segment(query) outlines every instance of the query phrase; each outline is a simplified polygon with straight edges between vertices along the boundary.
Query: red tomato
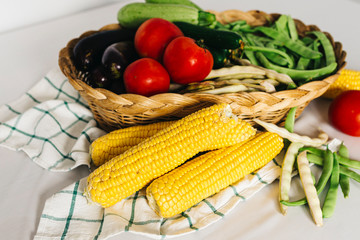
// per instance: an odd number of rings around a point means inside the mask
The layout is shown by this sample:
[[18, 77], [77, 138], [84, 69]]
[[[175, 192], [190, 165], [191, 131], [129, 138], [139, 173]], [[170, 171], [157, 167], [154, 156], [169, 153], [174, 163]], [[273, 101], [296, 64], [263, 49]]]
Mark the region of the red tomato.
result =
[[183, 35], [182, 31], [174, 24], [164, 19], [158, 18], [151, 18], [140, 25], [135, 35], [134, 42], [135, 47], [138, 53], [142, 57], [149, 57], [155, 59], [160, 62], [162, 58], [164, 50], [169, 42], [175, 38]]
[[163, 58], [163, 63], [169, 74], [172, 81], [181, 84], [188, 84], [188, 83], [201, 81], [209, 74], [212, 69], [213, 65], [213, 59], [212, 55], [208, 50], [201, 47], [196, 44], [195, 40], [188, 37], [178, 37], [169, 43], [165, 50]]
[[349, 135], [354, 136], [360, 136], [360, 91], [352, 90], [344, 92], [334, 99], [330, 106], [329, 111], [329, 119], [333, 126], [343, 132]]
[[168, 91], [170, 83], [170, 78], [166, 70], [160, 63], [153, 59], [149, 58], [141, 58], [128, 65], [124, 72], [124, 82], [126, 90], [129, 93], [140, 94], [138, 95], [149, 96], [154, 95], [159, 93], [163, 93]]

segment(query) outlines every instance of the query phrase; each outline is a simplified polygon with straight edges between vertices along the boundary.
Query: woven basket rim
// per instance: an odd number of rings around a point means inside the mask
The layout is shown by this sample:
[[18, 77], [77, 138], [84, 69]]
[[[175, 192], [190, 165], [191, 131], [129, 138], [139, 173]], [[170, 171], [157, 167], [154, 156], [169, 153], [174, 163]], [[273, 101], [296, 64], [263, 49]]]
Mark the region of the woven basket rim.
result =
[[[104, 26], [97, 30], [92, 30], [84, 32], [80, 36], [69, 41], [65, 47], [59, 52], [59, 65], [61, 70], [68, 79], [72, 86], [84, 96], [92, 99], [89, 105], [97, 105], [101, 108], [110, 111], [120, 112], [124, 114], [144, 114], [144, 109], [150, 108], [155, 109], [159, 109], [167, 105], [176, 105], [186, 104], [203, 99], [214, 103], [219, 102], [229, 102], [234, 107], [240, 109], [243, 114], [248, 115], [255, 111], [265, 112], [261, 109], [262, 106], [275, 111], [279, 108], [290, 108], [304, 104], [308, 104], [311, 100], [320, 96], [325, 92], [330, 84], [334, 82], [346, 64], [345, 58], [347, 53], [342, 49], [342, 44], [334, 40], [330, 33], [324, 32], [334, 47], [336, 58], [338, 64], [336, 72], [330, 76], [320, 80], [311, 81], [292, 90], [285, 90], [272, 93], [258, 92], [241, 92], [237, 93], [216, 95], [200, 93], [189, 93], [185, 94], [171, 93], [164, 93], [146, 97], [134, 94], [116, 94], [108, 90], [99, 88], [92, 88], [79, 78], [79, 72], [75, 67], [73, 62], [72, 49], [79, 40], [96, 32], [120, 28], [122, 27], [118, 23], [113, 23]], [[267, 13], [257, 10], [253, 10], [245, 12], [238, 10], [228, 10], [222, 12], [210, 11], [216, 15], [218, 21], [222, 22], [233, 21], [240, 19], [245, 15], [250, 16], [247, 20], [250, 25], [265, 25], [272, 21], [276, 20], [281, 14], [277, 13]], [[309, 31], [313, 30], [322, 31], [315, 25], [306, 25], [300, 20], [294, 19], [300, 36], [304, 33], [300, 31]], [[254, 103], [248, 106], [242, 106], [232, 101], [239, 98], [251, 99]], [[261, 99], [274, 99], [275, 104], [268, 104]], [[300, 96], [302, 91], [307, 92], [306, 96]], [[137, 111], [133, 109], [134, 105], [140, 106]], [[281, 103], [277, 103], [276, 99], [281, 99]], [[151, 111], [145, 115], [151, 117]], [[298, 99], [292, 95], [299, 95]], [[224, 15], [226, 19], [221, 19]]]

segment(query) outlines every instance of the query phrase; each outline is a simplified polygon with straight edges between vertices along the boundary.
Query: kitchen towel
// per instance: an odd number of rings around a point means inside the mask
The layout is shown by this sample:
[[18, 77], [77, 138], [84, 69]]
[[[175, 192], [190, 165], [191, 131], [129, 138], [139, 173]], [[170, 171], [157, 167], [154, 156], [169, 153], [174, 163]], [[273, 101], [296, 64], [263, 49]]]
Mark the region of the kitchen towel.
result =
[[[86, 177], [56, 193], [46, 201], [40, 219], [35, 239], [105, 239], [123, 232], [133, 232], [157, 239], [169, 238], [186, 234], [202, 229], [218, 221], [233, 209], [237, 204], [247, 200], [264, 187], [274, 181], [280, 175], [281, 156], [257, 171], [247, 176], [218, 193], [205, 199], [191, 208], [171, 218], [162, 218], [156, 215], [147, 203], [144, 188], [109, 208], [104, 209], [97, 205], [89, 202], [83, 195], [83, 191], [86, 185]], [[81, 165], [86, 165], [90, 168], [89, 146], [92, 141], [106, 133], [98, 127], [87, 104], [70, 84], [65, 76], [64, 76], [58, 68], [52, 70], [18, 100], [0, 107], [0, 145], [18, 151], [24, 151], [32, 161], [47, 170], [57, 172], [70, 171]]]

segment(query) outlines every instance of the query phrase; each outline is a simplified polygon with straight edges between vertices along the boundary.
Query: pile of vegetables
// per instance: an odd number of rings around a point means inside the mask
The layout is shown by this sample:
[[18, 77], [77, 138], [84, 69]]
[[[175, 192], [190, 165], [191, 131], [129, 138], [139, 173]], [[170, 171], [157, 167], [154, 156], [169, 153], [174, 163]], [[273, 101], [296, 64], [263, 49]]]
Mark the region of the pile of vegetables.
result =
[[[278, 134], [285, 139], [285, 155], [282, 164], [282, 168], [279, 180], [279, 198], [281, 211], [285, 216], [288, 206], [301, 206], [307, 204], [309, 207], [315, 223], [318, 227], [323, 225], [323, 218], [329, 218], [333, 216], [335, 209], [339, 187], [341, 189], [345, 198], [349, 198], [350, 186], [350, 178], [360, 183], [360, 174], [350, 168], [360, 170], [360, 161], [349, 159], [349, 153], [342, 141], [339, 145], [339, 140], [335, 139], [329, 142], [327, 134], [322, 131], [317, 138], [311, 138], [293, 133], [293, 128], [295, 117], [296, 108], [292, 108], [289, 112], [286, 120], [284, 128], [255, 119], [256, 122], [267, 130]], [[304, 198], [293, 201], [290, 200], [291, 180], [296, 170], [299, 174], [305, 195]], [[311, 170], [311, 164], [314, 164], [322, 168], [321, 174], [317, 180]], [[325, 194], [324, 201], [319, 197], [321, 193]]]
[[[147, 96], [168, 92], [185, 93], [201, 93], [220, 94], [244, 91], [257, 91], [272, 92], [296, 88], [310, 81], [324, 78], [334, 73], [338, 67], [333, 47], [326, 35], [319, 31], [312, 31], [303, 36], [299, 36], [293, 19], [287, 15], [281, 15], [275, 22], [271, 22], [266, 26], [251, 27], [245, 20], [221, 25], [212, 13], [204, 11], [189, 0], [146, 0], [146, 3], [131, 3], [121, 8], [118, 13], [118, 19], [121, 29], [98, 32], [80, 40], [73, 49], [75, 66], [86, 76], [85, 80], [92, 87], [105, 88], [117, 93], [132, 93]], [[284, 139], [286, 152], [282, 166], [282, 172], [280, 178], [280, 206], [284, 215], [287, 211], [287, 207], [308, 204], [316, 224], [321, 226], [324, 218], [331, 217], [334, 211], [339, 185], [347, 198], [349, 194], [349, 184], [350, 178], [360, 182], [360, 175], [349, 168], [360, 169], [360, 162], [349, 159], [347, 150], [343, 143], [337, 150], [330, 149], [327, 134], [321, 132], [317, 138], [311, 138], [293, 133], [296, 107], [288, 113], [284, 128], [255, 119], [253, 120], [268, 131], [276, 133]], [[346, 94], [334, 101], [329, 113], [329, 117], [334, 126], [348, 134], [355, 136], [360, 136], [359, 116], [360, 112], [359, 91]], [[304, 188], [305, 198], [295, 201], [290, 201], [289, 193], [293, 171], [298, 171]], [[310, 170], [310, 162], [323, 168], [321, 176], [317, 181]], [[324, 202], [320, 201], [319, 194], [325, 191], [327, 183], [329, 185]], [[348, 119], [352, 121], [350, 125]]]
[[262, 26], [252, 27], [244, 21], [240, 21], [224, 25], [218, 24], [214, 24], [214, 28], [219, 29], [227, 29], [240, 34], [245, 44], [244, 55], [253, 64], [258, 65], [289, 75], [292, 79], [297, 81], [297, 85], [316, 79], [321, 79], [331, 74], [335, 71], [337, 66], [336, 59], [333, 47], [330, 41], [323, 32], [319, 31], [308, 32], [306, 36], [302, 37], [298, 35], [294, 21], [289, 15], [281, 15], [276, 21], [267, 26]]
[[[244, 91], [262, 91], [271, 92], [295, 88], [309, 81], [325, 77], [336, 71], [337, 65], [333, 47], [324, 33], [317, 31], [309, 33], [304, 37], [298, 36], [294, 21], [289, 15], [282, 15], [275, 21], [266, 26], [252, 27], [244, 21], [239, 21], [228, 24], [221, 24], [216, 20], [215, 15], [202, 9], [188, 0], [145, 0], [147, 1], [127, 4], [118, 11], [118, 21], [122, 28], [117, 30], [98, 32], [79, 41], [74, 48], [74, 61], [77, 68], [86, 74], [86, 82], [93, 87], [99, 87], [108, 89], [116, 93], [132, 93], [148, 96], [160, 93], [169, 92], [185, 93], [192, 92], [202, 92], [209, 90], [214, 94]], [[273, 70], [272, 74], [253, 76], [251, 71], [255, 68]], [[215, 77], [218, 69], [225, 69], [225, 76]], [[233, 66], [237, 66], [238, 74], [234, 74]]]

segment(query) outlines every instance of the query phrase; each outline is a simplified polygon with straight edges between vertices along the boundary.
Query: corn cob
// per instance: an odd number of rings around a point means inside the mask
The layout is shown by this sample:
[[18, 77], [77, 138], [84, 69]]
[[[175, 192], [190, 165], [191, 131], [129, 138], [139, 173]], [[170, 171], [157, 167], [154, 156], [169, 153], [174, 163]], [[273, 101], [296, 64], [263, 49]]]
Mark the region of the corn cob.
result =
[[360, 90], [360, 71], [351, 70], [347, 69], [345, 69], [340, 72], [340, 75], [336, 81], [332, 84], [330, 86], [327, 91], [323, 94], [323, 97], [333, 99], [343, 92], [347, 90]]
[[[147, 125], [130, 127], [128, 128], [116, 130], [105, 135], [97, 139], [91, 144], [90, 149], [90, 156], [94, 165], [98, 167], [100, 166], [114, 157], [119, 155], [123, 153], [127, 150], [143, 141], [149, 137], [150, 137], [159, 131], [169, 126], [175, 122], [173, 121], [169, 121], [167, 122], [161, 122]], [[236, 142], [237, 136], [241, 134], [242, 128], [233, 128], [228, 134], [218, 141], [213, 143], [212, 149], [217, 149], [223, 146], [226, 142], [230, 141], [235, 140], [234, 145]]]
[[[198, 153], [204, 151], [213, 150], [214, 146], [221, 147], [229, 146], [243, 141], [255, 134], [256, 130], [248, 123], [239, 119], [232, 114], [230, 106], [225, 104], [220, 104], [205, 108], [200, 110], [181, 119], [118, 156], [113, 158], [109, 161], [102, 165], [89, 175], [86, 188], [83, 194], [88, 198], [104, 207], [109, 207], [139, 190], [148, 184], [154, 179], [170, 171]], [[228, 139], [224, 137], [232, 130], [238, 128], [241, 134], [234, 135], [234, 139]]]
[[246, 175], [260, 168], [270, 161], [280, 152], [283, 147], [283, 142], [281, 137], [275, 133], [265, 132], [257, 134], [249, 140], [229, 147], [209, 152], [194, 159], [153, 181], [146, 189], [146, 194], [150, 207], [160, 216], [166, 218], [173, 216], [184, 211], [204, 199], [216, 193], [239, 180]]
[[98, 167], [112, 158], [124, 152], [130, 148], [138, 144], [147, 138], [153, 135], [159, 131], [171, 125], [174, 121], [167, 121], [146, 125], [142, 125], [130, 127], [113, 131], [103, 136], [98, 138], [90, 145], [90, 149], [89, 151], [91, 159], [94, 165]]

